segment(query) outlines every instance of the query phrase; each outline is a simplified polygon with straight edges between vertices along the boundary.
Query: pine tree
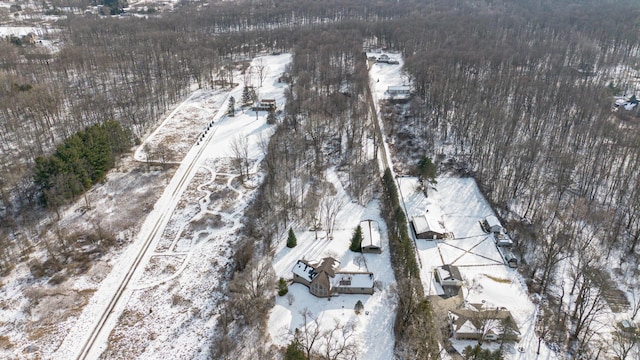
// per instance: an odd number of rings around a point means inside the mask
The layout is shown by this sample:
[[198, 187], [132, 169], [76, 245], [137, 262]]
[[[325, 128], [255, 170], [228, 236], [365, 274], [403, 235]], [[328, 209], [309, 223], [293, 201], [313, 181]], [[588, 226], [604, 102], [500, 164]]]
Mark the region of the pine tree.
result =
[[431, 183], [435, 183], [436, 171], [436, 167], [428, 156], [423, 156], [418, 164], [418, 175], [421, 182], [428, 179]]
[[252, 101], [250, 90], [250, 86], [245, 85], [243, 89], [242, 98], [242, 105], [245, 106], [250, 105]]
[[364, 306], [361, 300], [358, 300], [356, 304], [355, 305], [354, 309], [356, 314], [361, 314], [364, 309]]
[[232, 95], [229, 99], [229, 101], [227, 113], [228, 116], [233, 117], [235, 114], [235, 99]]
[[297, 240], [294, 232], [291, 227], [289, 230], [287, 242], [287, 247], [292, 248], [296, 246], [297, 244]]
[[275, 110], [271, 109], [272, 110], [269, 110], [267, 118], [267, 124], [271, 125], [275, 124], [277, 119], [275, 114]]
[[252, 87], [249, 89], [249, 93], [250, 103], [255, 103], [257, 100], [258, 102], [258, 96], [255, 90], [256, 89]]
[[288, 288], [287, 283], [285, 279], [281, 277], [278, 282], [278, 286], [277, 284], [278, 290], [278, 294], [279, 296], [283, 296], [287, 294], [288, 292]]
[[284, 357], [285, 360], [305, 360], [307, 359], [303, 348], [301, 343], [299, 339], [301, 335], [300, 330], [296, 328], [295, 331], [294, 338], [288, 346], [287, 346]]
[[361, 226], [359, 225], [358, 225], [353, 234], [353, 236], [351, 240], [350, 250], [356, 252], [361, 252], [362, 232]]

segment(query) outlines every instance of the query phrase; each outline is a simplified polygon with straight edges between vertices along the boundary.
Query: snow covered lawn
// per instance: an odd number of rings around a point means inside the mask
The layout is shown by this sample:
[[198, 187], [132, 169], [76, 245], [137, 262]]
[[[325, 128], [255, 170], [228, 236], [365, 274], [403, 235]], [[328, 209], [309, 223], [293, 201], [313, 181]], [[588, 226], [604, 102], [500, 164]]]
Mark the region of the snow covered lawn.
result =
[[[392, 359], [394, 343], [393, 325], [395, 318], [396, 295], [392, 288], [395, 281], [389, 258], [386, 228], [379, 214], [379, 202], [373, 199], [365, 208], [350, 201], [335, 176], [328, 176], [338, 190], [338, 195], [345, 198], [346, 204], [339, 214], [333, 240], [328, 240], [323, 232], [318, 232], [318, 240], [314, 231], [298, 227], [293, 228], [297, 238], [297, 246], [291, 249], [286, 247], [286, 233], [278, 245], [274, 259], [274, 266], [277, 277], [288, 279], [293, 278], [292, 269], [297, 261], [303, 259], [314, 261], [330, 256], [340, 261], [340, 270], [351, 271], [373, 272], [376, 285], [373, 295], [363, 295], [341, 294], [327, 298], [318, 298], [311, 294], [306, 286], [296, 283], [289, 286], [289, 292], [292, 296], [277, 297], [276, 305], [269, 317], [269, 331], [275, 344], [285, 346], [292, 340], [295, 329], [304, 327], [303, 314], [308, 311], [316, 318], [321, 331], [332, 330], [338, 321], [342, 325], [350, 324], [355, 325], [354, 338], [359, 359]], [[363, 254], [351, 252], [348, 247], [354, 230], [360, 222], [366, 219], [376, 220], [380, 226], [382, 254]], [[355, 314], [354, 307], [359, 300], [364, 304], [364, 311], [359, 315]]]
[[[417, 178], [409, 177], [398, 177], [399, 189], [410, 218], [427, 210], [429, 215], [443, 222], [447, 231], [454, 234], [454, 238], [441, 240], [416, 240], [418, 255], [422, 263], [421, 278], [427, 294], [434, 295], [439, 292], [439, 285], [435, 283], [433, 275], [435, 267], [447, 264], [458, 266], [464, 282], [463, 295], [466, 303], [482, 303], [489, 307], [503, 307], [511, 312], [521, 333], [521, 341], [511, 348], [511, 353], [506, 353], [506, 359], [530, 359], [536, 357], [537, 343], [538, 339], [534, 330], [536, 316], [536, 306], [531, 302], [522, 277], [516, 270], [506, 266], [495, 244], [493, 235], [485, 233], [479, 225], [479, 221], [490, 215], [495, 215], [491, 207], [482, 194], [473, 178], [441, 177], [436, 178], [437, 184], [427, 192], [429, 197], [425, 197]], [[451, 339], [454, 346], [460, 353], [467, 345], [475, 345], [476, 341], [460, 341]], [[552, 359], [556, 356], [543, 345], [540, 358]]]

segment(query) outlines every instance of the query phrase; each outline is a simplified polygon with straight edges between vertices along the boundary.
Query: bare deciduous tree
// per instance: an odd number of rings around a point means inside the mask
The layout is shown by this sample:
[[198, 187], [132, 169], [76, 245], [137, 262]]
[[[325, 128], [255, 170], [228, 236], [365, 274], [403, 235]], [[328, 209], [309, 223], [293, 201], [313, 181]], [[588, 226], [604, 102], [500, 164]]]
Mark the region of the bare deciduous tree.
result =
[[265, 80], [268, 73], [268, 66], [265, 64], [263, 59], [258, 59], [255, 67], [256, 71], [259, 81], [259, 87], [263, 86], [264, 79]]
[[245, 177], [248, 176], [249, 170], [249, 151], [248, 140], [246, 136], [241, 134], [233, 138], [230, 145], [233, 156], [237, 167], [240, 172], [240, 175], [244, 182]]

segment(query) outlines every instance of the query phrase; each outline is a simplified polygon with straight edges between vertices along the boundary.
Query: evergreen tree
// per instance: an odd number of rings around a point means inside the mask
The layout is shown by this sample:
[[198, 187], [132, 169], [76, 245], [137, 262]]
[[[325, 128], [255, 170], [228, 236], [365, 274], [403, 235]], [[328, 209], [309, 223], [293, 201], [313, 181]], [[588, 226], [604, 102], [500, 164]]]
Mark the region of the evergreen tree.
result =
[[428, 180], [432, 183], [436, 182], [435, 181], [436, 173], [436, 168], [431, 159], [427, 156], [423, 156], [420, 160], [417, 167], [419, 179], [422, 183], [424, 180]]
[[255, 103], [257, 100], [258, 102], [258, 96], [255, 90], [255, 88], [251, 87], [250, 86], [249, 93], [250, 104]]
[[297, 244], [297, 240], [294, 232], [291, 227], [289, 230], [287, 242], [287, 247], [292, 248], [296, 246]]
[[276, 116], [275, 111], [274, 109], [270, 109], [268, 113], [267, 120], [267, 124], [272, 125], [274, 125], [275, 124], [277, 119]]
[[235, 114], [235, 99], [232, 95], [229, 99], [227, 114], [229, 117], [233, 117]]
[[503, 360], [504, 358], [501, 350], [497, 349], [496, 351], [492, 351], [488, 349], [483, 349], [480, 344], [476, 344], [474, 347], [470, 346], [470, 345], [464, 348], [462, 353], [463, 359], [468, 360]]
[[303, 348], [301, 344], [299, 339], [301, 335], [299, 329], [296, 328], [295, 331], [294, 338], [287, 347], [285, 352], [284, 359], [287, 360], [305, 360], [307, 359]]
[[104, 123], [91, 126], [71, 136], [58, 146], [53, 154], [48, 157], [39, 157], [35, 159], [34, 183], [42, 190], [45, 204], [51, 201], [61, 205], [63, 200], [70, 199], [81, 194], [96, 183], [102, 181], [109, 169], [113, 167], [118, 156], [128, 149], [131, 144], [131, 137], [129, 132], [123, 129], [117, 122], [109, 121]]
[[361, 252], [362, 232], [361, 226], [359, 225], [358, 225], [355, 230], [352, 237], [351, 241], [350, 250], [354, 252]]
[[356, 304], [355, 305], [354, 310], [357, 315], [361, 314], [364, 309], [364, 306], [361, 300], [358, 300]]
[[241, 102], [242, 100], [242, 105], [245, 106], [251, 105], [252, 101], [250, 86], [245, 85], [243, 89], [242, 97]]
[[279, 296], [283, 296], [287, 294], [288, 292], [288, 287], [287, 283], [285, 279], [281, 277], [278, 282], [278, 286], [277, 284], [278, 290], [278, 294]]

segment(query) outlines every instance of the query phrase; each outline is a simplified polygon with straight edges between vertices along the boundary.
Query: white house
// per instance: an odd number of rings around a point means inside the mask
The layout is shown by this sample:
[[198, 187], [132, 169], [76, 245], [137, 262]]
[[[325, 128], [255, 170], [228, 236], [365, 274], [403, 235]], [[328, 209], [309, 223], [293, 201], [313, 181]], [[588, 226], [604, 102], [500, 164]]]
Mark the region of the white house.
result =
[[252, 108], [252, 110], [257, 111], [269, 111], [274, 110], [277, 108], [277, 104], [275, 99], [262, 99], [256, 103]]
[[398, 86], [389, 86], [386, 93], [391, 101], [400, 102], [404, 102], [408, 101], [411, 97], [411, 87], [406, 85], [402, 85]]

